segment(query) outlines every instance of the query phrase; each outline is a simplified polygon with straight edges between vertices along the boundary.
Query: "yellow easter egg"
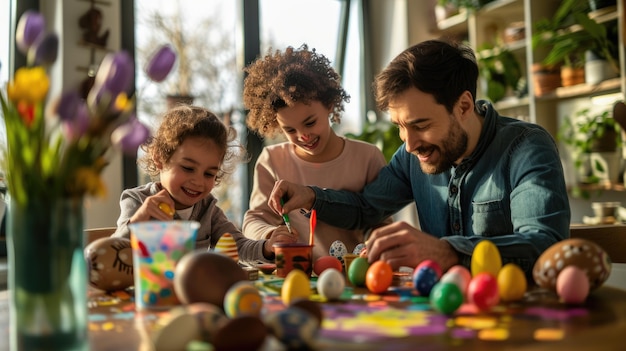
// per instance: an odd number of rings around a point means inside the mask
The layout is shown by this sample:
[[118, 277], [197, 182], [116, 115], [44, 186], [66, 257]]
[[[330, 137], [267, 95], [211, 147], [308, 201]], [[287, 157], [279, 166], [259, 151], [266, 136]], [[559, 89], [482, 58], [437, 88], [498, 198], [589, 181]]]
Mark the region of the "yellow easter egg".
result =
[[525, 275], [521, 268], [515, 264], [511, 263], [507, 263], [501, 268], [497, 276], [498, 288], [501, 300], [507, 302], [521, 300], [523, 297], [527, 289], [527, 283]]
[[501, 257], [497, 246], [488, 240], [481, 240], [475, 247], [471, 259], [471, 272], [473, 277], [480, 273], [485, 272], [491, 274], [494, 278], [497, 277], [502, 265]]
[[311, 293], [309, 279], [302, 270], [295, 269], [290, 272], [286, 275], [281, 291], [281, 297], [283, 302], [286, 306], [290, 305], [293, 301], [304, 298], [304, 299], [308, 299]]

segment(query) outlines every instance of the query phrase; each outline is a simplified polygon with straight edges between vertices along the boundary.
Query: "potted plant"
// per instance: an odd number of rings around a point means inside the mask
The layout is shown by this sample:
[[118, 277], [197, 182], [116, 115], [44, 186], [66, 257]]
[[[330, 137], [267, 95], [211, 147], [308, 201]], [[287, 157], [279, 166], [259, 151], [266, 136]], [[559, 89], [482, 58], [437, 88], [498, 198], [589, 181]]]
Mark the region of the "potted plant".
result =
[[506, 96], [508, 90], [510, 89], [520, 96], [525, 93], [519, 88], [519, 84], [522, 74], [520, 65], [514, 54], [505, 47], [501, 47], [490, 45], [486, 45], [479, 49], [477, 57], [481, 80], [484, 94], [494, 103], [500, 100]]
[[579, 173], [581, 183], [596, 184], [603, 182], [616, 182], [619, 169], [620, 156], [617, 151], [622, 143], [619, 124], [611, 116], [609, 110], [594, 112], [588, 108], [584, 108], [577, 111], [562, 124], [556, 137], [571, 148], [575, 168]]
[[[553, 18], [537, 21], [534, 25], [534, 33], [532, 39], [533, 48], [545, 47], [549, 49], [541, 64], [564, 67], [566, 74], [574, 69], [578, 72], [573, 80], [566, 78], [563, 84], [564, 86], [582, 83], [584, 82], [584, 73], [585, 55], [587, 51], [591, 50], [601, 57], [607, 60], [615, 71], [620, 71], [617, 59], [615, 40], [610, 37], [608, 27], [598, 23], [589, 17], [588, 13], [589, 9], [588, 4], [575, 0], [564, 0], [559, 7]], [[580, 29], [573, 27], [576, 23]]]

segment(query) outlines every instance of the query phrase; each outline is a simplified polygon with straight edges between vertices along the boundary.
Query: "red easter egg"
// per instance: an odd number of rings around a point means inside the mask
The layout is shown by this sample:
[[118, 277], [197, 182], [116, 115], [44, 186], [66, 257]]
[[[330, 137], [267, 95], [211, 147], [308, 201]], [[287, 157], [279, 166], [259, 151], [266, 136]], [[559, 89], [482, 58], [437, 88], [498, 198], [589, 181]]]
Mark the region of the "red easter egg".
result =
[[313, 268], [313, 272], [319, 277], [323, 271], [329, 268], [334, 268], [341, 272], [342, 272], [342, 265], [341, 261], [337, 258], [333, 256], [322, 256], [317, 259], [314, 263]]
[[473, 277], [468, 287], [467, 294], [468, 301], [476, 306], [479, 310], [488, 310], [499, 303], [499, 293], [497, 279], [491, 274], [486, 272], [482, 272]]

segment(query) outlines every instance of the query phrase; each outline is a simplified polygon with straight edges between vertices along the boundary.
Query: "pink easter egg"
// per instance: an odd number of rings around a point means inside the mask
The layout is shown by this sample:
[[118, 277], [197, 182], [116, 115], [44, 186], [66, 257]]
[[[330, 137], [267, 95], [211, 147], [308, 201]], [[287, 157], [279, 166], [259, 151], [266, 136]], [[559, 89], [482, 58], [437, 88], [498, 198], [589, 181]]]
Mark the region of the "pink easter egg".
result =
[[557, 278], [556, 283], [556, 287], [557, 293], [563, 302], [573, 304], [578, 304], [584, 302], [589, 294], [590, 288], [589, 280], [585, 272], [573, 264], [562, 269]]
[[469, 269], [461, 265], [456, 265], [447, 270], [446, 274], [445, 272], [439, 281], [443, 282], [449, 282], [454, 284], [458, 286], [464, 296], [466, 295], [468, 286], [472, 278]]

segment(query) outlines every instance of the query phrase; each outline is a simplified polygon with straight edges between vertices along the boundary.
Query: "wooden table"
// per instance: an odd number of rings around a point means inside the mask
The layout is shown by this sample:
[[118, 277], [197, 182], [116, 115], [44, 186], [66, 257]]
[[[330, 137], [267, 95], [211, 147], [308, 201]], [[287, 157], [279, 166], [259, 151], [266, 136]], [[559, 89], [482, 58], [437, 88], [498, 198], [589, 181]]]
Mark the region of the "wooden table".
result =
[[[423, 298], [386, 294], [382, 296], [369, 295], [361, 289], [355, 289], [349, 297], [339, 302], [322, 304], [325, 319], [316, 341], [318, 350], [542, 350], [624, 350], [626, 346], [626, 291], [603, 286], [592, 293], [583, 305], [567, 306], [558, 302], [553, 294], [539, 291], [529, 292], [523, 302], [498, 306], [489, 313], [477, 313], [471, 305], [464, 305], [451, 317], [433, 312]], [[89, 330], [91, 350], [150, 350], [147, 333], [141, 333], [138, 325], [154, 325], [157, 320], [169, 312], [135, 314], [131, 294], [120, 292], [114, 295], [91, 292], [89, 300], [90, 311]], [[0, 351], [8, 350], [8, 291], [0, 291]], [[266, 297], [266, 307], [270, 312], [282, 306], [277, 295], [269, 293]], [[264, 349], [276, 350], [279, 344], [272, 337]]]

